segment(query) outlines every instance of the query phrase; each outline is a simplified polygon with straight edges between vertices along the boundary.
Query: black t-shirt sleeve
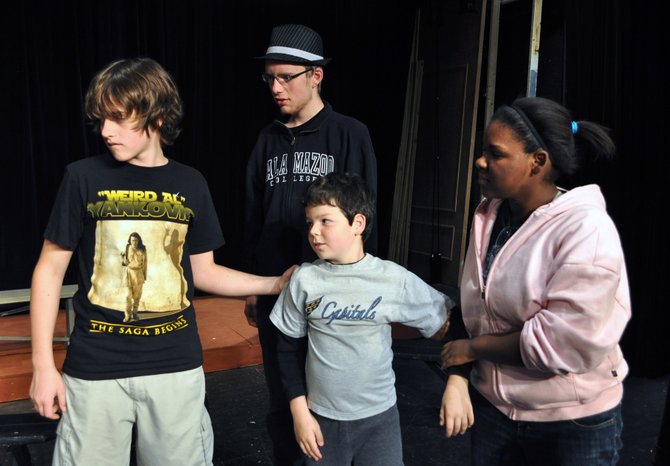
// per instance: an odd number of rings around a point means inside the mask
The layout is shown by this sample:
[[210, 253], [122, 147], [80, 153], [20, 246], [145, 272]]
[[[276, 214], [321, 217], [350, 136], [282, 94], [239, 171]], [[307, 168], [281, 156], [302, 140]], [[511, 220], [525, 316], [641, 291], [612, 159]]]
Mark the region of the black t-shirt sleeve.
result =
[[68, 167], [65, 172], [55, 199], [47, 226], [44, 234], [44, 238], [66, 249], [72, 250], [76, 249], [83, 233], [84, 225], [85, 206], [80, 189], [80, 184], [77, 175]]
[[191, 223], [186, 240], [187, 240], [190, 254], [198, 254], [210, 251], [222, 246], [225, 243], [221, 227], [211, 195], [206, 181], [203, 176], [201, 180], [202, 188], [199, 197], [198, 207], [194, 210], [195, 214]]

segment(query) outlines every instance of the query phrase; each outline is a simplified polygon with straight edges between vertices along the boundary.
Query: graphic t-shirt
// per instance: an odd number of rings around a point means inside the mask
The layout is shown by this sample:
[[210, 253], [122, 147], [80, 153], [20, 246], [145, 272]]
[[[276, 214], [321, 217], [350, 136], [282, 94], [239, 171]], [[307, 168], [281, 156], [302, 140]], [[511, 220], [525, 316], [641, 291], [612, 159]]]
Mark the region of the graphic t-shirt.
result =
[[274, 306], [270, 318], [280, 331], [293, 338], [309, 337], [305, 369], [308, 403], [311, 410], [330, 419], [350, 421], [374, 416], [392, 407], [396, 401], [394, 381], [391, 323], [395, 322], [416, 328], [426, 337], [434, 335], [446, 321], [447, 313], [454, 305], [451, 299], [427, 284], [413, 273], [394, 263], [366, 254], [363, 259], [353, 264], [337, 265], [321, 260], [303, 264], [296, 270]]
[[63, 369], [70, 376], [91, 380], [118, 378], [189, 370], [202, 364], [202, 354], [192, 302], [194, 293], [190, 255], [210, 251], [221, 246], [224, 240], [205, 178], [195, 169], [171, 160], [164, 166], [147, 168], [118, 162], [108, 154], [80, 160], [67, 166], [44, 237], [64, 248], [76, 250], [79, 291], [74, 295], [75, 325]]

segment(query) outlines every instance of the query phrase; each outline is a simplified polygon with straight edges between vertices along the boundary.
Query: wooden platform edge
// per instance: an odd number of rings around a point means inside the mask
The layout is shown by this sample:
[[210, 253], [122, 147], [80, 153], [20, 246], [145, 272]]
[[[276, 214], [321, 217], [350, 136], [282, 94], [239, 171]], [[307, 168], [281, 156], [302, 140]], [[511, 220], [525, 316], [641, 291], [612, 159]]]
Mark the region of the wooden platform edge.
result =
[[[203, 297], [194, 299], [201, 343], [203, 348], [203, 368], [205, 372], [212, 372], [262, 364], [262, 353], [256, 329], [248, 325], [243, 313], [244, 301], [232, 298]], [[0, 403], [28, 399], [32, 375], [32, 368], [30, 342], [18, 343], [0, 344]], [[62, 367], [67, 348], [61, 343], [54, 343], [54, 357], [58, 368]], [[16, 334], [29, 334], [29, 315], [11, 316], [11, 320], [15, 322], [17, 318], [21, 318], [25, 327], [15, 329]], [[59, 322], [57, 326], [56, 334], [64, 330], [64, 322]]]

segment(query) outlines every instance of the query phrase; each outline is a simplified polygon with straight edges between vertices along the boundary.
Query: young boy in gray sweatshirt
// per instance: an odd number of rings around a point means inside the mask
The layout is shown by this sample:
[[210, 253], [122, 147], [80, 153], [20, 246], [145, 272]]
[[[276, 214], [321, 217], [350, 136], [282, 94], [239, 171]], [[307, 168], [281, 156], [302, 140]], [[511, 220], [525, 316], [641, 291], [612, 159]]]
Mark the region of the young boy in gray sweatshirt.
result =
[[282, 378], [290, 403], [296, 439], [309, 464], [338, 465], [358, 464], [392, 466], [403, 464], [400, 427], [394, 382], [391, 323], [395, 322], [417, 328], [423, 336], [440, 339], [448, 329], [448, 312], [454, 305], [453, 301], [401, 266], [365, 253], [364, 242], [373, 223], [374, 201], [360, 176], [344, 173], [331, 173], [310, 185], [305, 198], [308, 239], [319, 259], [299, 267], [277, 301], [270, 318], [282, 333], [278, 354]]

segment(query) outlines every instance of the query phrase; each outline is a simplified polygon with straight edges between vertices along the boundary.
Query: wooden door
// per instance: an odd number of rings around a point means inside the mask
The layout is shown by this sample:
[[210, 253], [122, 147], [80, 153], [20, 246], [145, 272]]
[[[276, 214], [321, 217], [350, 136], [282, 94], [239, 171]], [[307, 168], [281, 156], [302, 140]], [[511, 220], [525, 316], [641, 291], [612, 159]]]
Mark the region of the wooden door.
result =
[[421, 93], [414, 174], [408, 259], [408, 268], [428, 282], [458, 286], [463, 261], [467, 244], [471, 183], [474, 155], [486, 10], [486, 0], [463, 1], [459, 0], [444, 0], [431, 3], [432, 7], [421, 12], [419, 54], [424, 66]]

